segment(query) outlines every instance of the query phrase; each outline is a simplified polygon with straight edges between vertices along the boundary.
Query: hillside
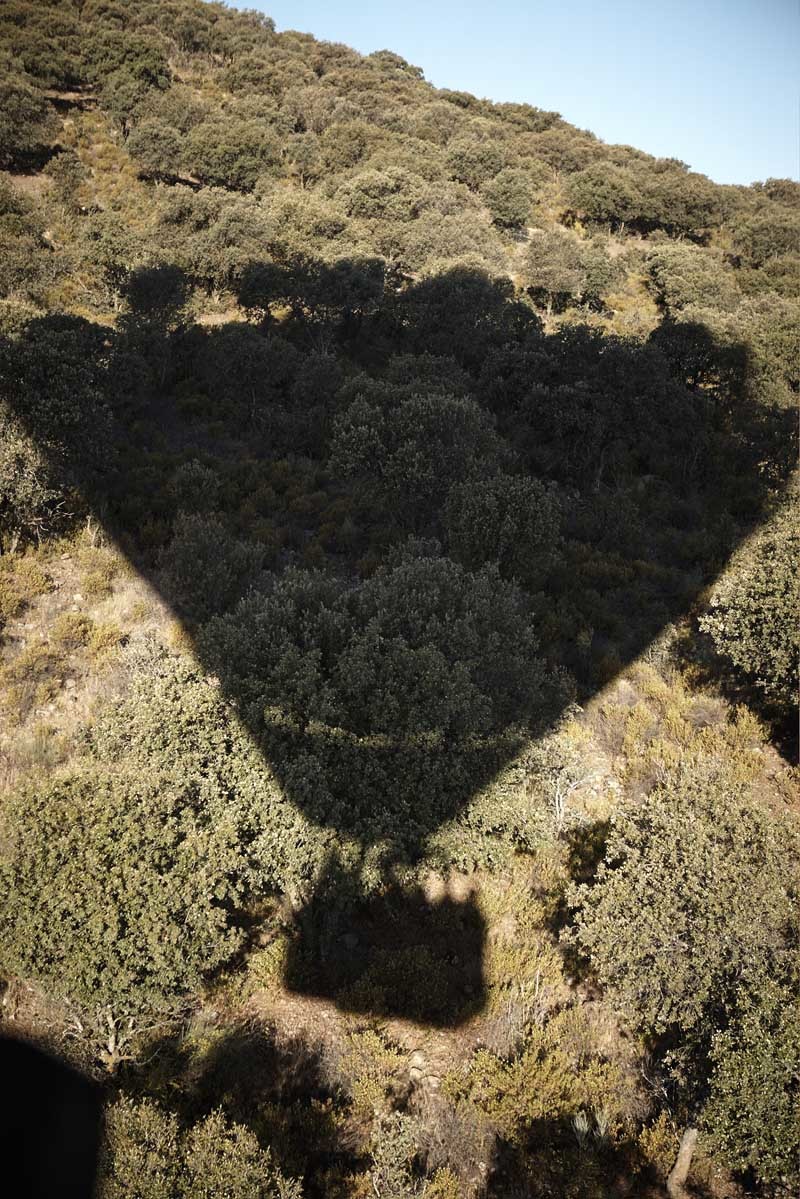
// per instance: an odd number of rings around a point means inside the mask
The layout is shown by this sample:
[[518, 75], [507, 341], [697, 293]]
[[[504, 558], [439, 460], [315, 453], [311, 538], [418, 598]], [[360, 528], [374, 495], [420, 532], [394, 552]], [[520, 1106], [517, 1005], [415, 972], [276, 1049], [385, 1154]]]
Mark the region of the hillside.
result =
[[[668, 1194], [703, 1199], [795, 1195], [800, 1184], [800, 799], [796, 766], [797, 612], [796, 406], [800, 382], [800, 183], [778, 179], [735, 188], [572, 127], [556, 113], [431, 87], [420, 69], [387, 50], [370, 55], [275, 27], [267, 17], [197, 0], [10, 0], [0, 17], [0, 1034], [46, 1049], [90, 1080], [99, 1105], [84, 1130], [100, 1199], [514, 1198], [607, 1199]], [[24, 1135], [47, 1137], [41, 1091], [29, 1079], [12, 1114]]]

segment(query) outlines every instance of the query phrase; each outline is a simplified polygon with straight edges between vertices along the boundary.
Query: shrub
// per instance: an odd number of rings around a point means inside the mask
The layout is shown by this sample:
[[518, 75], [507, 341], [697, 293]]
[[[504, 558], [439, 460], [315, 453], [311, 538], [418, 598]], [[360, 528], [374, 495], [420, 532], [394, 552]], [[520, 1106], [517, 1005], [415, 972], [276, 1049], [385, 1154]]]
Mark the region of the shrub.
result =
[[446, 502], [444, 522], [450, 554], [472, 571], [487, 563], [496, 563], [504, 577], [516, 579], [526, 586], [535, 586], [548, 566], [557, 558], [561, 545], [562, 504], [556, 489], [533, 478], [497, 475], [487, 480], [456, 484], [452, 489]]
[[42, 983], [51, 993], [93, 1011], [106, 1006], [118, 1014], [162, 1009], [196, 989], [204, 975], [228, 959], [242, 939], [230, 916], [242, 895], [243, 858], [239, 850], [234, 822], [225, 812], [218, 792], [180, 774], [103, 769], [94, 763], [89, 769], [72, 768], [43, 783], [27, 785], [10, 796], [3, 806], [3, 855], [0, 864], [2, 968]]
[[713, 589], [708, 611], [701, 619], [701, 627], [711, 634], [718, 652], [730, 659], [766, 696], [791, 711], [798, 695], [798, 666], [800, 658], [800, 630], [797, 619], [799, 600], [797, 564], [800, 559], [800, 538], [794, 506], [789, 502], [744, 546]]
[[300, 1183], [285, 1179], [273, 1162], [270, 1152], [261, 1148], [254, 1134], [247, 1127], [228, 1121], [221, 1111], [216, 1111], [184, 1130], [175, 1115], [146, 1100], [137, 1103], [123, 1096], [109, 1107], [106, 1118], [106, 1142], [101, 1163], [97, 1199], [127, 1199], [134, 1194], [139, 1199], [302, 1199]]
[[332, 441], [331, 468], [338, 473], [364, 481], [396, 518], [410, 520], [416, 526], [430, 522], [452, 484], [484, 476], [500, 461], [502, 447], [489, 418], [472, 399], [443, 395], [417, 395], [392, 408], [382, 408], [358, 398], [335, 422]]
[[258, 545], [233, 538], [219, 516], [183, 513], [176, 520], [173, 538], [163, 553], [161, 561], [161, 575], [164, 593], [180, 615], [193, 621], [203, 622], [231, 606], [257, 574], [263, 561], [263, 552]]
[[435, 731], [463, 734], [487, 734], [528, 715], [541, 693], [542, 673], [536, 654], [536, 642], [520, 593], [488, 571], [472, 575], [444, 557], [410, 557], [379, 570], [373, 578], [355, 589], [320, 573], [292, 570], [273, 580], [267, 593], [247, 596], [233, 613], [210, 623], [202, 638], [210, 660], [226, 670], [234, 690], [261, 711], [274, 709], [304, 724], [314, 720], [356, 731], [402, 738]]
[[518, 228], [527, 224], [532, 214], [534, 185], [531, 176], [525, 171], [512, 168], [505, 168], [481, 188], [482, 196], [496, 224], [509, 228]]
[[715, 1148], [732, 1169], [752, 1172], [764, 1186], [773, 1186], [781, 1193], [794, 1193], [800, 1184], [800, 1017], [796, 987], [784, 990], [768, 982], [759, 996], [747, 998], [730, 1027], [714, 1036], [711, 1052], [710, 1098], [704, 1109], [703, 1120]]
[[33, 555], [16, 557], [8, 556], [0, 558], [0, 634], [5, 623], [15, 617], [38, 596], [47, 592], [51, 585], [51, 579]]
[[797, 934], [797, 896], [800, 883], [800, 843], [794, 826], [778, 822], [749, 801], [743, 791], [709, 763], [686, 764], [636, 808], [623, 810], [613, 818], [606, 853], [593, 884], [572, 888], [571, 903], [578, 911], [572, 939], [589, 956], [599, 980], [610, 989], [621, 1012], [632, 1025], [651, 1034], [676, 1033], [687, 1042], [706, 1043], [743, 992], [757, 992], [768, 980], [784, 975], [793, 956], [792, 943]]

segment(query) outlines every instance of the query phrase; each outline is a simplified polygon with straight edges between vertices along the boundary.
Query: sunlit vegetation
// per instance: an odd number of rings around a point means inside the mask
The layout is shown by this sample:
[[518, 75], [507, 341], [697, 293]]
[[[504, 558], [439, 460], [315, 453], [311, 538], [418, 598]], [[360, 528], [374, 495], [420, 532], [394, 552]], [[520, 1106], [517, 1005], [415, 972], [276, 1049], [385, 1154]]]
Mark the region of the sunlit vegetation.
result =
[[663, 1194], [667, 1176], [698, 1199], [749, 1194], [787, 1198], [800, 1186], [800, 839], [793, 734], [798, 679], [796, 453], [800, 307], [800, 186], [788, 180], [721, 188], [680, 162], [605, 143], [549, 111], [432, 88], [420, 69], [387, 50], [369, 56], [274, 26], [269, 17], [199, 0], [13, 0], [0, 11], [0, 955], [2, 1031], [44, 1042], [101, 1083], [105, 1112], [99, 1198], [590, 1198]]

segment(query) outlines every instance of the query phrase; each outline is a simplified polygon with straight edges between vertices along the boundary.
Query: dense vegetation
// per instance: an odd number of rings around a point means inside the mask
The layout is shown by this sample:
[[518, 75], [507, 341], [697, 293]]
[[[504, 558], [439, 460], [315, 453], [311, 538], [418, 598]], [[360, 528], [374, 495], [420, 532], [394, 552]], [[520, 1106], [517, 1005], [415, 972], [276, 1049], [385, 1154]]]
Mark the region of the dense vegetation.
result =
[[271, 1196], [604, 1196], [661, 1194], [684, 1132], [700, 1131], [688, 1184], [695, 1196], [796, 1195], [800, 1179], [800, 834], [791, 749], [798, 666], [795, 407], [800, 383], [800, 185], [789, 180], [722, 188], [680, 162], [605, 143], [548, 111], [432, 88], [418, 69], [387, 50], [369, 56], [274, 26], [266, 16], [193, 0], [10, 0], [0, 11], [0, 939], [4, 1024], [69, 1056], [104, 1083], [107, 1119], [98, 1194], [159, 1199]]

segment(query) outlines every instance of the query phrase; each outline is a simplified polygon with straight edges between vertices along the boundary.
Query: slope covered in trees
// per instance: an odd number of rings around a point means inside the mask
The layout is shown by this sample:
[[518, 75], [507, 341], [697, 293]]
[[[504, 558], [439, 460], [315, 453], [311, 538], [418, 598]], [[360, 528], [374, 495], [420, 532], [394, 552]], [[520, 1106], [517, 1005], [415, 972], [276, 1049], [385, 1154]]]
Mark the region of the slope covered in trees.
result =
[[7, 1030], [39, 1039], [101, 1081], [107, 1118], [99, 1169], [100, 1196], [593, 1196], [662, 1195], [684, 1130], [700, 1131], [687, 1185], [695, 1196], [792, 1195], [800, 1182], [800, 1018], [798, 1008], [800, 850], [791, 729], [797, 692], [797, 524], [792, 481], [798, 377], [800, 185], [784, 179], [735, 188], [569, 126], [555, 113], [433, 88], [418, 69], [387, 50], [368, 56], [275, 27], [266, 16], [193, 0], [20, 3], [0, 9], [0, 707], [0, 960]]

